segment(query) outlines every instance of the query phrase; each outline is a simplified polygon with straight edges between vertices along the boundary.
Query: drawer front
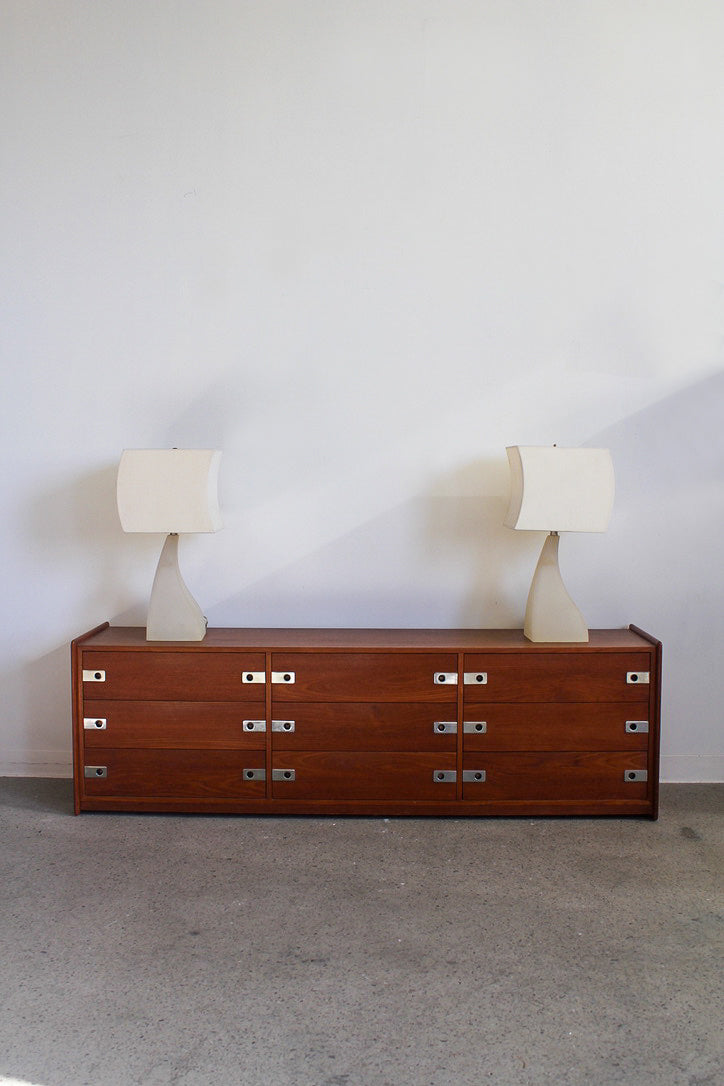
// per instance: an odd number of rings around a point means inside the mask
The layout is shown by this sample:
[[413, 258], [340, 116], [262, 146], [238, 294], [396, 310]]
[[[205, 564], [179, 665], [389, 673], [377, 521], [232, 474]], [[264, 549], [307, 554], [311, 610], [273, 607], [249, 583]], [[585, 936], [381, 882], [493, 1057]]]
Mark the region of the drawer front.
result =
[[630, 781], [624, 777], [629, 772], [647, 770], [647, 756], [641, 752], [587, 752], [489, 753], [465, 753], [463, 760], [466, 776], [478, 771], [485, 774], [485, 780], [463, 780], [463, 800], [578, 800], [646, 800], [649, 784], [645, 781]]
[[[266, 789], [265, 779], [246, 779], [246, 772], [265, 768], [265, 755], [263, 751], [234, 751], [178, 749], [108, 749], [94, 752], [92, 761], [87, 752], [84, 761], [82, 787], [86, 797], [126, 797], [156, 799], [161, 798], [183, 800], [251, 798], [264, 798]], [[86, 776], [86, 766], [92, 774], [96, 767], [106, 772], [104, 776]]]
[[457, 704], [453, 701], [434, 705], [409, 703], [285, 702], [283, 706], [284, 715], [273, 723], [272, 744], [274, 750], [425, 751], [455, 751], [457, 739]]
[[[646, 653], [608, 653], [592, 652], [529, 652], [518, 654], [465, 654], [464, 673], [486, 676], [486, 682], [481, 685], [464, 685], [466, 715], [468, 702], [584, 702], [606, 701], [615, 702], [648, 702], [650, 687], [641, 677], [653, 668], [652, 658]], [[638, 676], [636, 682], [627, 682], [627, 674]]]
[[232, 702], [177, 702], [116, 700], [112, 701], [87, 701], [83, 708], [83, 734], [85, 750], [94, 750], [133, 747], [155, 747], [253, 749], [265, 749], [266, 735], [260, 724], [266, 725], [264, 701], [245, 703], [243, 708]]
[[[263, 697], [265, 660], [263, 653], [197, 651], [141, 651], [87, 651], [82, 654], [82, 672], [101, 676], [100, 681], [83, 681], [84, 698], [98, 700], [116, 699], [192, 701], [257, 701]], [[254, 675], [256, 682], [242, 682], [242, 676]]]
[[[456, 672], [457, 657], [450, 653], [274, 653], [272, 659], [272, 671], [280, 677], [272, 686], [274, 704], [290, 701], [341, 702], [422, 700], [440, 702], [450, 700], [450, 689], [458, 690], [449, 676]], [[448, 676], [444, 682], [434, 683], [435, 674]]]
[[[275, 754], [272, 786], [274, 799], [287, 800], [363, 800], [454, 801], [456, 797], [455, 779], [440, 781], [434, 775], [441, 773], [454, 774], [456, 759], [454, 753], [429, 753], [393, 754], [378, 752], [307, 752], [286, 751]], [[293, 772], [295, 779], [279, 779], [285, 770]]]
[[568, 751], [647, 750], [649, 737], [646, 730], [649, 726], [645, 705], [595, 703], [531, 704], [466, 702], [463, 731], [463, 750], [468, 751]]

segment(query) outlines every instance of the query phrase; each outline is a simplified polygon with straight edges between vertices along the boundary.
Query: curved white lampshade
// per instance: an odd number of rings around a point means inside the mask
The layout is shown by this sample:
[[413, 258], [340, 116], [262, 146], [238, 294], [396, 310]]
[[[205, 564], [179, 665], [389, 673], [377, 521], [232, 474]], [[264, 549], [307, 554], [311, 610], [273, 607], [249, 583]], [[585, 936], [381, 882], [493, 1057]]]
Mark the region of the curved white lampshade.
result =
[[606, 532], [612, 510], [615, 486], [612, 460], [608, 448], [560, 448], [556, 446], [513, 446], [506, 449], [511, 473], [510, 505], [504, 522], [507, 527], [529, 530], [596, 532]]
[[215, 532], [222, 527], [217, 492], [221, 452], [217, 450], [172, 449], [168, 450], [123, 450], [117, 480], [117, 504], [122, 527], [126, 532], [167, 533], [154, 580], [149, 604], [146, 633], [147, 640], [165, 640], [178, 641], [203, 640], [206, 632], [206, 619], [182, 578], [178, 563], [178, 533], [202, 533]]
[[507, 448], [511, 477], [510, 503], [504, 522], [507, 527], [523, 530], [541, 530], [549, 532], [536, 567], [527, 602], [524, 627], [525, 637], [534, 642], [588, 642], [588, 629], [584, 618], [565, 588], [558, 565], [559, 531], [604, 532], [608, 526], [614, 499], [614, 472], [609, 450], [597, 448], [560, 448], [556, 446], [514, 446]]
[[122, 527], [125, 532], [202, 533], [215, 532], [222, 527], [218, 498], [218, 479], [221, 456], [220, 450], [184, 449], [129, 449], [122, 452], [117, 479], [117, 504]]

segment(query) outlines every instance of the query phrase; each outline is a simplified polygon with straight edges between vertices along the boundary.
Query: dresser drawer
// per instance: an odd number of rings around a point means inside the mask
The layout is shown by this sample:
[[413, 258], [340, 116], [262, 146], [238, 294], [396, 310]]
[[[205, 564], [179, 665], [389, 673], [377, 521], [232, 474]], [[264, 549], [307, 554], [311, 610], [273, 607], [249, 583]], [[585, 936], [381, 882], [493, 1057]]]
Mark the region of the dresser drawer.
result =
[[[463, 749], [487, 751], [547, 751], [646, 750], [648, 746], [648, 720], [645, 705], [599, 703], [529, 704], [470, 702], [466, 701], [463, 730]], [[638, 715], [632, 716], [634, 707]]]
[[137, 651], [122, 652], [110, 651], [86, 651], [82, 653], [83, 688], [84, 698], [96, 700], [114, 699], [192, 701], [257, 701], [263, 698], [265, 658], [263, 653], [231, 653], [207, 651]]
[[[274, 704], [287, 701], [342, 702], [423, 700], [434, 702], [450, 701], [450, 688], [457, 689], [451, 675], [456, 672], [457, 658], [454, 654], [432, 653], [275, 653], [272, 658], [272, 687]], [[446, 677], [435, 682], [435, 675]]]
[[[285, 800], [426, 800], [454, 801], [456, 794], [455, 772], [456, 760], [454, 752], [395, 754], [375, 752], [310, 752], [284, 751], [275, 755], [272, 785], [274, 799]], [[451, 780], [438, 780], [440, 773], [451, 775]], [[285, 773], [293, 774], [293, 779], [284, 777]]]
[[141, 799], [210, 799], [263, 798], [266, 790], [265, 779], [247, 779], [246, 773], [266, 767], [264, 751], [233, 751], [182, 749], [127, 749], [94, 750], [92, 761], [87, 752], [84, 760], [82, 786], [84, 795], [89, 798], [110, 797], [131, 797]]
[[[468, 703], [499, 702], [647, 702], [649, 698], [651, 658], [647, 653], [545, 652], [528, 652], [524, 654], [465, 654], [464, 673], [469, 677], [464, 686], [465, 710], [468, 715]], [[475, 682], [482, 675], [483, 681]]]
[[231, 702], [180, 702], [111, 700], [107, 701], [88, 701], [84, 703], [83, 736], [85, 749], [140, 747], [155, 747], [251, 749], [266, 749], [265, 701], [245, 703], [243, 707]]
[[453, 701], [432, 706], [426, 704], [385, 702], [379, 703], [287, 702], [283, 704], [284, 717], [273, 721], [272, 744], [274, 750], [425, 751], [455, 751], [457, 740], [457, 704]]
[[[648, 781], [628, 780], [627, 773], [646, 771], [647, 755], [641, 752], [586, 752], [490, 753], [476, 752], [464, 754], [463, 800], [569, 800], [573, 801], [622, 800], [646, 800], [648, 792]], [[485, 774], [480, 780], [466, 779], [476, 773]]]

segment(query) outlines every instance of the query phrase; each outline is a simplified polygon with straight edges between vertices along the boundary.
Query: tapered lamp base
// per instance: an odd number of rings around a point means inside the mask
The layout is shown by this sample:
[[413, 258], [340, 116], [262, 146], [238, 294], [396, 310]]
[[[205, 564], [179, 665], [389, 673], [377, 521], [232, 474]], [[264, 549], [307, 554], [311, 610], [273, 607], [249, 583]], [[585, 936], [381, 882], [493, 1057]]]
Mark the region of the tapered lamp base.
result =
[[546, 537], [535, 571], [528, 598], [525, 616], [524, 631], [526, 638], [534, 642], [587, 642], [589, 638], [587, 625], [583, 616], [569, 595], [561, 578], [558, 559], [559, 537], [558, 532], [552, 532]]
[[179, 535], [168, 534], [161, 553], [152, 588], [147, 620], [146, 639], [150, 641], [199, 641], [204, 639], [207, 627], [207, 621], [182, 578], [178, 562], [178, 549]]

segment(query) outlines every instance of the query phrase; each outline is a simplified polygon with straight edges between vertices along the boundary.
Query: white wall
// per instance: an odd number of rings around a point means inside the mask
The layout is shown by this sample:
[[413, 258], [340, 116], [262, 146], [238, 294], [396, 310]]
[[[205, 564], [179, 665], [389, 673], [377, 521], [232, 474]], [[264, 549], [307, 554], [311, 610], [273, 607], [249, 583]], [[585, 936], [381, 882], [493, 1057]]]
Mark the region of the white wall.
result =
[[618, 498], [609, 534], [567, 537], [562, 546], [563, 573], [591, 626], [643, 625], [665, 644], [663, 772], [670, 779], [724, 779], [722, 647], [723, 393], [724, 6], [717, 0], [261, 0], [5, 0], [0, 9], [0, 79], [2, 83], [3, 445], [1, 560], [5, 596], [0, 769], [7, 773], [68, 773], [70, 753], [68, 640], [101, 621], [140, 624], [161, 539], [122, 535], [114, 508], [114, 470], [122, 447], [220, 446], [226, 530], [182, 543], [183, 572], [213, 625], [519, 625], [541, 537], [502, 529], [508, 443], [608, 444], [617, 467]]

